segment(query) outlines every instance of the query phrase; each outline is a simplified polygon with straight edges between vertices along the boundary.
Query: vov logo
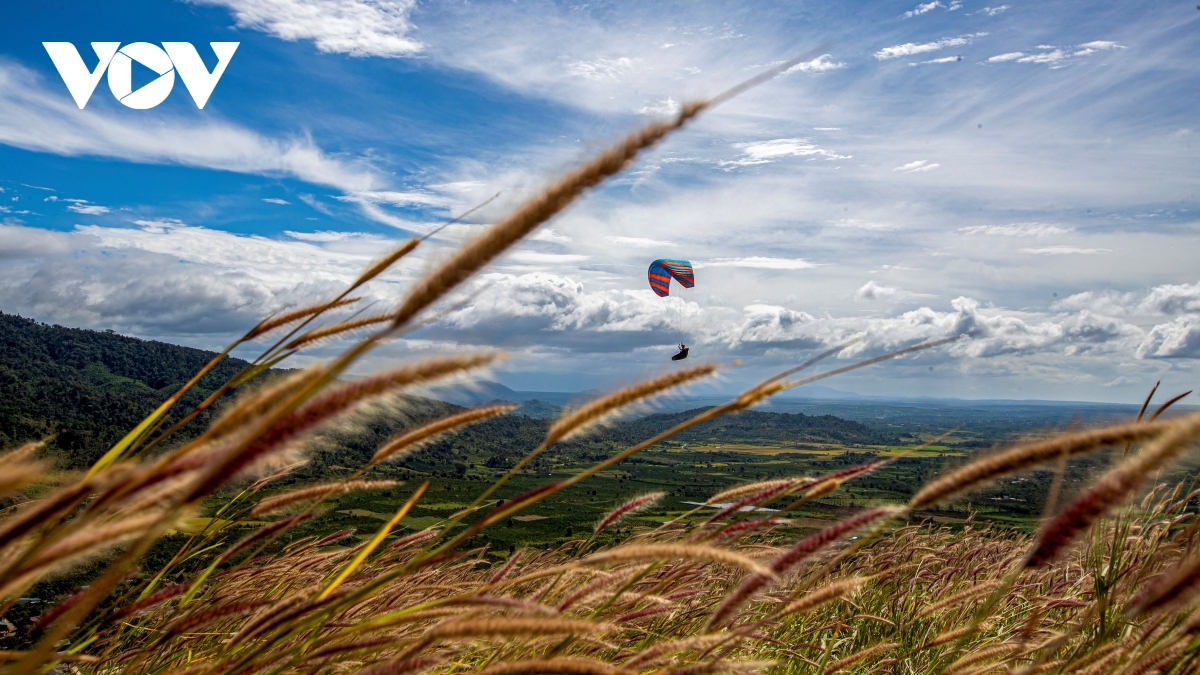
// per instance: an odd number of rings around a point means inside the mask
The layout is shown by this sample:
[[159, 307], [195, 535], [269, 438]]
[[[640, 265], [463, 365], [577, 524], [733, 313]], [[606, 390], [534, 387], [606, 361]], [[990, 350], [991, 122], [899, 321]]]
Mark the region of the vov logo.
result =
[[[95, 69], [89, 70], [75, 46], [68, 42], [42, 42], [79, 109], [84, 109], [105, 71], [111, 92], [125, 106], [135, 109], [150, 109], [162, 103], [172, 91], [177, 72], [199, 109], [203, 109], [240, 43], [236, 42], [209, 42], [218, 60], [214, 70], [208, 71], [194, 46], [186, 42], [162, 42], [162, 47], [146, 42], [135, 42], [123, 46], [118, 42], [92, 42], [91, 46], [99, 60]], [[132, 89], [132, 66], [135, 61], [158, 74], [157, 78], [136, 90]]]

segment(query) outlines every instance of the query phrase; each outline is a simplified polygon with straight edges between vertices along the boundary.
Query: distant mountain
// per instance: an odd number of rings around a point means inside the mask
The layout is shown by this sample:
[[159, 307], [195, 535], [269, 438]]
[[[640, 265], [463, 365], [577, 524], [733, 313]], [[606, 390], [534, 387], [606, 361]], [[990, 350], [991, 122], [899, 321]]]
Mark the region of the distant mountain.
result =
[[497, 382], [486, 380], [477, 380], [470, 383], [444, 387], [434, 387], [430, 396], [436, 399], [462, 406], [469, 407], [495, 401], [500, 401], [517, 403], [535, 400], [560, 407], [590, 399], [600, 394], [599, 390], [589, 390], [570, 392], [517, 391]]
[[[170, 396], [214, 356], [212, 352], [103, 332], [50, 325], [0, 312], [0, 450], [31, 440], [51, 438], [47, 451], [69, 468], [85, 468]], [[357, 426], [353, 434], [337, 438], [336, 449], [314, 455], [303, 473], [306, 480], [324, 477], [328, 466], [362, 463], [392, 434], [468, 406], [505, 400], [523, 404], [513, 414], [485, 421], [432, 444], [421, 453], [431, 468], [461, 462], [461, 448], [479, 448], [508, 463], [537, 446], [565, 404], [591, 399], [600, 392], [519, 392], [494, 382], [483, 381], [469, 387], [438, 392], [452, 403], [413, 397], [394, 418], [386, 416]], [[685, 440], [788, 442], [810, 441], [870, 444], [896, 443], [893, 433], [879, 431], [861, 423], [828, 416], [750, 411], [699, 426], [680, 437]], [[623, 446], [644, 440], [697, 412], [695, 400], [675, 399], [670, 403], [693, 408], [683, 413], [669, 410], [632, 419], [596, 432], [583, 441], [589, 448]], [[168, 420], [177, 420], [247, 364], [241, 359], [225, 358], [187, 394]], [[193, 437], [211, 422], [213, 411], [208, 411], [181, 431], [176, 442]]]

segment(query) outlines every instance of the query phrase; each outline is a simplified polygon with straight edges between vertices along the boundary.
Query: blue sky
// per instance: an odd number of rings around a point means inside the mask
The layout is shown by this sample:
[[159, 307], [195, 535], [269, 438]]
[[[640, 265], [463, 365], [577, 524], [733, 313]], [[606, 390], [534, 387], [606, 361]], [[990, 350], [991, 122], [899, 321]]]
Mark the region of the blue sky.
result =
[[[423, 2], [395, 0], [195, 0], [191, 2], [29, 3], [7, 7], [0, 44], [0, 309], [48, 321], [215, 348], [269, 312], [321, 299], [388, 247], [500, 192], [472, 221], [449, 228], [369, 290], [376, 308], [394, 303], [405, 284], [566, 168], [635, 126], [674, 111], [682, 100], [707, 96], [817, 45], [826, 45], [817, 58], [711, 112], [547, 226], [462, 292], [463, 306], [379, 355], [376, 361], [494, 345], [512, 356], [493, 376], [515, 388], [572, 390], [617, 384], [660, 370], [680, 338], [701, 358], [740, 363], [715, 389], [730, 389], [845, 339], [862, 338], [844, 359], [976, 327], [984, 333], [968, 343], [854, 374], [833, 385], [866, 394], [1133, 401], [1160, 377], [1174, 389], [1191, 387], [1200, 357], [1200, 39], [1200, 13], [1194, 3], [875, 2]], [[103, 79], [84, 110], [77, 109], [41, 42], [72, 41], [92, 67], [91, 41], [192, 42], [212, 68], [211, 40], [241, 43], [206, 106], [200, 111], [179, 82], [159, 107], [135, 111], [115, 100]], [[657, 257], [688, 258], [696, 264], [697, 288], [665, 300], [651, 294], [644, 268]], [[135, 87], [152, 79], [135, 71]]]

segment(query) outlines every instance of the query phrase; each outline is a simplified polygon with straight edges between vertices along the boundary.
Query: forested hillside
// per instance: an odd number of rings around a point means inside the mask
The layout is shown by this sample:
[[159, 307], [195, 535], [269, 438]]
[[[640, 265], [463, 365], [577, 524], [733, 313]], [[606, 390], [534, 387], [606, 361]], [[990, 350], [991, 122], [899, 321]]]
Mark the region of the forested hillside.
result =
[[[214, 356], [211, 352], [102, 332], [48, 325], [14, 315], [0, 313], [0, 446], [9, 447], [19, 443], [52, 436], [49, 447], [66, 466], [77, 468], [89, 465], [204, 366]], [[177, 419], [246, 365], [245, 361], [230, 358], [215, 367], [184, 399], [171, 420]], [[206, 414], [193, 423], [181, 438], [189, 437], [210, 420]]]

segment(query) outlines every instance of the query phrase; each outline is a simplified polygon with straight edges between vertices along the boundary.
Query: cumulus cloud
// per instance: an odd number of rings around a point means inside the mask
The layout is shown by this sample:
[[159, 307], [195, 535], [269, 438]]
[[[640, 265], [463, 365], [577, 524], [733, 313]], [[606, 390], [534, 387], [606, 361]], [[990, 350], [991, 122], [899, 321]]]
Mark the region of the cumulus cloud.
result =
[[1110, 317], [1099, 317], [1086, 313], [1055, 320], [1028, 321], [1021, 317], [995, 311], [982, 311], [977, 300], [961, 297], [951, 301], [952, 312], [923, 307], [892, 317], [817, 319], [808, 314], [770, 305], [756, 305], [745, 308], [745, 318], [736, 328], [728, 329], [723, 336], [732, 347], [786, 345], [810, 347], [837, 345], [856, 337], [858, 341], [842, 353], [847, 356], [871, 350], [893, 349], [913, 342], [977, 331], [976, 337], [953, 344], [947, 351], [954, 356], [980, 359], [1054, 352], [1076, 355], [1127, 348], [1142, 337], [1137, 328]]
[[722, 165], [730, 167], [763, 164], [772, 162], [789, 157], [799, 157], [822, 158], [828, 160], [851, 159], [850, 155], [842, 155], [832, 151], [824, 149], [803, 138], [783, 138], [771, 140], [733, 144], [743, 152], [740, 159], [720, 162]]
[[68, 325], [113, 329], [153, 336], [239, 333], [269, 313], [291, 306], [303, 305], [336, 292], [371, 259], [371, 255], [337, 253], [309, 244], [235, 235], [187, 225], [175, 220], [142, 220], [137, 227], [107, 228], [80, 226], [70, 233], [53, 233], [27, 227], [0, 227], [0, 250], [5, 251], [3, 273], [0, 277], [0, 302], [8, 310]]
[[858, 289], [855, 294], [855, 298], [859, 300], [890, 300], [896, 298], [900, 292], [899, 288], [880, 285], [871, 280]]
[[0, 228], [0, 260], [60, 256], [70, 252], [82, 244], [69, 234], [19, 226], [3, 224]]
[[373, 169], [331, 158], [307, 139], [273, 139], [234, 125], [218, 122], [182, 121], [160, 116], [150, 125], [144, 117], [122, 117], [92, 110], [79, 111], [65, 91], [49, 91], [36, 73], [11, 64], [0, 64], [0, 143], [28, 150], [68, 156], [91, 155], [150, 164], [170, 164], [264, 175], [287, 175], [312, 183], [348, 190], [367, 190], [373, 188], [378, 180]]
[[1036, 222], [1028, 223], [1015, 223], [1004, 225], [984, 225], [959, 228], [958, 231], [967, 235], [983, 235], [1017, 237], [1044, 237], [1053, 235], [1071, 233], [1074, 228]]
[[223, 6], [229, 9], [240, 27], [262, 31], [287, 41], [311, 40], [321, 52], [342, 53], [358, 56], [403, 57], [422, 51], [423, 44], [407, 36], [413, 27], [408, 17], [416, 4], [415, 0], [190, 0], [197, 4]]
[[1087, 291], [1074, 294], [1055, 303], [1052, 308], [1058, 311], [1074, 311], [1087, 310], [1112, 315], [1171, 315], [1200, 313], [1200, 282], [1192, 284], [1167, 284], [1154, 287], [1143, 295], [1136, 293], [1110, 290], [1098, 291]]
[[1153, 288], [1138, 305], [1138, 311], [1145, 313], [1172, 314], [1191, 312], [1200, 312], [1200, 282], [1192, 284], [1175, 284], [1163, 285]]
[[908, 43], [887, 47], [875, 52], [874, 57], [880, 61], [892, 59], [940, 50], [944, 48], [969, 44], [976, 38], [987, 36], [985, 31], [954, 37], [947, 37], [936, 41], [924, 43]]
[[1136, 353], [1139, 358], [1149, 359], [1190, 358], [1200, 358], [1200, 317], [1188, 316], [1181, 316], [1171, 322], [1156, 325], [1152, 328], [1138, 347]]
[[900, 166], [893, 168], [893, 172], [908, 173], [926, 172], [940, 167], [939, 163], [929, 163], [928, 160], [917, 160]]
[[486, 344], [535, 345], [581, 349], [585, 351], [616, 352], [663, 343], [663, 331], [674, 336], [682, 327], [702, 326], [701, 311], [697, 305], [674, 296], [660, 298], [648, 290], [620, 290], [588, 291], [583, 283], [566, 276], [535, 272], [523, 274], [492, 273], [483, 275], [477, 282], [478, 295], [467, 305], [452, 312], [425, 333], [468, 341], [478, 340]]

